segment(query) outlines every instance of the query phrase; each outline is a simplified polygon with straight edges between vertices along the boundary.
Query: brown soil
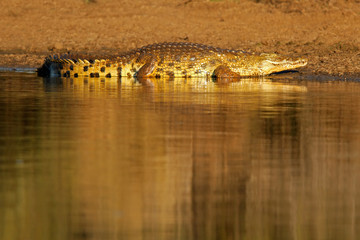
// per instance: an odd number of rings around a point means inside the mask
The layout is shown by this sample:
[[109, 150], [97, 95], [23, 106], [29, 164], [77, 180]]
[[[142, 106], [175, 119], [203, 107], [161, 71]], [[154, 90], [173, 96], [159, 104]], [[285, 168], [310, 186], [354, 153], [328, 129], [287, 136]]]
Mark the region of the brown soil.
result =
[[174, 41], [187, 41], [213, 45], [218, 47], [239, 49], [255, 52], [275, 52], [292, 56], [306, 56], [310, 63], [300, 72], [360, 76], [360, 0], [300, 0], [296, 1], [286, 0], [226, 0], [220, 1], [198, 0], [124, 0], [120, 1], [100, 0], [91, 1], [79, 0], [8, 0], [3, 2], [0, 11], [0, 66], [15, 67], [39, 67], [45, 56], [57, 52], [78, 52], [96, 54], [114, 54], [155, 42]]

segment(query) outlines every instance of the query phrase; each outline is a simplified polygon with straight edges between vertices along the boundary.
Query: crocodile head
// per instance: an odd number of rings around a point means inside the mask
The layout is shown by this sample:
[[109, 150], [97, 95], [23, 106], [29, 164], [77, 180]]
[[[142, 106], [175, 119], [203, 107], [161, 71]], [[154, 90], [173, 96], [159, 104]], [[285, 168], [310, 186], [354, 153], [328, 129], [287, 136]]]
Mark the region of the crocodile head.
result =
[[278, 72], [286, 71], [305, 66], [307, 64], [307, 60], [303, 58], [289, 58], [285, 57], [275, 54], [262, 54], [259, 56], [263, 58], [261, 66], [261, 69], [265, 75]]

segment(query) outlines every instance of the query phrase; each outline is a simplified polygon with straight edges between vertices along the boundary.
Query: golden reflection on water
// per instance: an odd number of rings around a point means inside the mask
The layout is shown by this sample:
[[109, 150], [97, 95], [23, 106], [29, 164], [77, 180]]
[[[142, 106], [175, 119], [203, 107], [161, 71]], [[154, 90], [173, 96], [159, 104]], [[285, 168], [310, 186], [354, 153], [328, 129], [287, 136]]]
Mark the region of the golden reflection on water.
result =
[[0, 219], [0, 239], [262, 239], [355, 239], [359, 234], [359, 218], [360, 190], [356, 186], [360, 179], [359, 163], [360, 155], [360, 88], [357, 82], [309, 82], [274, 81], [270, 79], [248, 79], [224, 84], [201, 80], [185, 82], [183, 78], [172, 81], [157, 82], [120, 81], [116, 79], [64, 79], [40, 81], [36, 79], [25, 88], [23, 81], [0, 81], [1, 154], [4, 158], [0, 164], [0, 198], [4, 202]]
[[150, 88], [154, 91], [173, 92], [173, 91], [190, 92], [199, 92], [203, 93], [212, 92], [252, 92], [265, 91], [288, 92], [305, 92], [307, 91], [306, 87], [297, 85], [296, 84], [275, 82], [270, 79], [264, 77], [262, 78], [248, 78], [232, 79], [228, 80], [224, 79], [222, 82], [218, 82], [211, 79], [201, 78], [186, 79], [182, 78], [166, 79], [153, 79], [117, 78], [94, 78], [80, 77], [78, 78], [62, 78], [56, 80], [61, 81], [65, 89], [72, 89], [78, 93], [93, 92], [101, 92], [107, 95], [109, 91], [112, 91], [126, 87], [133, 87], [146, 86]]

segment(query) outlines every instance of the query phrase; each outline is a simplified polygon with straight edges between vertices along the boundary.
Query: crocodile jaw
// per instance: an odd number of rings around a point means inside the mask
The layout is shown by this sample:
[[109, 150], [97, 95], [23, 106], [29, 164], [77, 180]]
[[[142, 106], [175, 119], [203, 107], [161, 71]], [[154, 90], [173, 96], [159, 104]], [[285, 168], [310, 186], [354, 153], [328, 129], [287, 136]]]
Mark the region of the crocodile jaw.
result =
[[273, 58], [263, 60], [261, 67], [262, 70], [265, 76], [266, 75], [273, 73], [285, 71], [295, 69], [307, 65], [307, 60], [303, 58], [291, 59], [285, 59], [287, 58], [279, 59], [281, 58], [274, 55], [272, 55]]

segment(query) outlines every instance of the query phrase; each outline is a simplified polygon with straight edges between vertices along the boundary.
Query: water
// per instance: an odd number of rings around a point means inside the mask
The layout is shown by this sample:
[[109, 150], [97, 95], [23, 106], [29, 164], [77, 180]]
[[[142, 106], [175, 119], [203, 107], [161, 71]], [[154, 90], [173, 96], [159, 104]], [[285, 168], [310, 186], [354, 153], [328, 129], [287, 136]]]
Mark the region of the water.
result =
[[186, 82], [182, 79], [174, 81], [142, 84], [129, 81], [82, 79], [43, 80], [27, 73], [0, 73], [0, 239], [8, 240], [21, 239], [35, 240], [64, 239], [244, 239], [357, 239], [360, 234], [360, 82], [337, 80], [305, 80], [276, 77], [276, 79], [245, 79], [239, 82], [224, 84], [202, 81]]

